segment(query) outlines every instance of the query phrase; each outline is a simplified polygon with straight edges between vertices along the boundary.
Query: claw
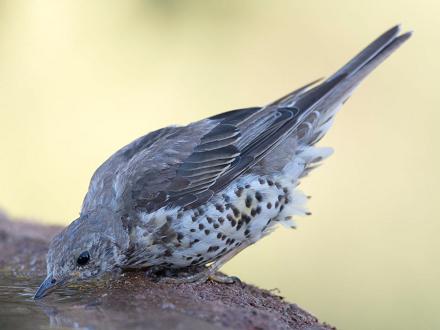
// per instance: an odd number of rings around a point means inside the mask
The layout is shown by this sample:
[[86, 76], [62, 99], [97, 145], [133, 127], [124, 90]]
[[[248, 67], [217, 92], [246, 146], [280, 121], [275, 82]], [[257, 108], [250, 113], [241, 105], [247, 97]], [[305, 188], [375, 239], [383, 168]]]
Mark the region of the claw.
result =
[[216, 282], [225, 284], [242, 283], [238, 277], [230, 277], [226, 275], [220, 273], [216, 273], [223, 265], [225, 263], [238, 253], [250, 244], [245, 244], [223, 256], [219, 259], [208, 266], [203, 265], [197, 268], [191, 269], [189, 273], [187, 272], [176, 272], [172, 274], [177, 276], [168, 275], [171, 273], [161, 274], [154, 270], [152, 270], [156, 273], [152, 276], [159, 277], [159, 283], [175, 284], [192, 283], [204, 283], [209, 279]]
[[219, 283], [226, 284], [230, 284], [237, 283], [241, 284], [241, 281], [238, 277], [234, 276], [228, 276], [224, 274], [218, 273], [215, 274], [211, 275], [210, 274], [209, 279], [212, 281]]
[[209, 276], [204, 272], [200, 273], [199, 273], [187, 275], [176, 277], [163, 277], [159, 279], [160, 284], [161, 283], [172, 284], [195, 283], [204, 282], [208, 279]]

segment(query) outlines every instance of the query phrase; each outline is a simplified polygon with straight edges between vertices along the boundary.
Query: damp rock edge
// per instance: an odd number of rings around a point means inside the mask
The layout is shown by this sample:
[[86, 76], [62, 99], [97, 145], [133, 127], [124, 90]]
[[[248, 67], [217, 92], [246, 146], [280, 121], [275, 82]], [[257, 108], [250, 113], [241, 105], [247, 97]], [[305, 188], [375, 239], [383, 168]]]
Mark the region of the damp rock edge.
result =
[[[46, 314], [51, 317], [50, 311], [55, 310], [54, 314], [61, 325], [68, 326], [70, 322], [95, 326], [99, 327], [102, 322], [102, 313], [106, 315], [106, 322], [111, 318], [114, 325], [119, 321], [123, 322], [124, 317], [130, 318], [130, 323], [149, 324], [151, 329], [169, 329], [177, 325], [181, 328], [238, 329], [301, 329], [314, 330], [335, 328], [325, 323], [321, 323], [316, 317], [297, 306], [270, 292], [244, 283], [236, 283], [229, 285], [208, 282], [201, 284], [184, 284], [176, 285], [156, 283], [148, 279], [143, 272], [132, 272], [124, 274], [118, 279], [107, 282], [105, 286], [88, 287], [87, 301], [70, 305], [63, 304], [62, 309], [57, 309], [56, 303]], [[5, 213], [0, 212], [0, 270], [9, 272], [19, 280], [19, 276], [37, 276], [41, 278], [45, 275], [45, 257], [50, 239], [63, 227], [38, 224], [18, 219], [11, 220]], [[94, 307], [100, 313], [93, 313]]]

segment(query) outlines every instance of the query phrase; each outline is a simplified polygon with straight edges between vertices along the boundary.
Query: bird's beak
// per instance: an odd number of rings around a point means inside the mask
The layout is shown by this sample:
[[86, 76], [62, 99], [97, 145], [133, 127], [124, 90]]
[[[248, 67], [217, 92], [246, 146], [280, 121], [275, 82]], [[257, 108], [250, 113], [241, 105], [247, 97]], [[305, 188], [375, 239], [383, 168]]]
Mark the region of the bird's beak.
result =
[[50, 274], [49, 274], [39, 287], [37, 291], [34, 296], [34, 299], [39, 299], [45, 296], [49, 293], [53, 291], [60, 283]]

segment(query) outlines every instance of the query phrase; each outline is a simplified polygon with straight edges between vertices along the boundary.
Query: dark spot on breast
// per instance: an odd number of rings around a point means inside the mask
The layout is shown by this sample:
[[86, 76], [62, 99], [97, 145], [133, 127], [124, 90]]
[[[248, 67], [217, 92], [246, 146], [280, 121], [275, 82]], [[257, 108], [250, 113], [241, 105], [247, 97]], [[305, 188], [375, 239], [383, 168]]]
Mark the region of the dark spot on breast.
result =
[[263, 178], [259, 178], [258, 180], [260, 184], [265, 184], [266, 183], [264, 179]]
[[198, 219], [197, 218], [194, 214], [191, 218], [193, 223], [194, 222]]
[[280, 209], [280, 213], [284, 208], [284, 205], [281, 205]]
[[242, 220], [247, 224], [250, 222], [251, 218], [250, 216], [246, 214], [242, 214], [241, 219]]
[[278, 200], [275, 204], [275, 208], [278, 208], [279, 207], [279, 203]]
[[222, 234], [220, 233], [219, 234], [218, 232], [217, 237], [219, 240], [222, 236]]
[[208, 252], [210, 252], [215, 251], [219, 249], [219, 246], [210, 246], [207, 251]]
[[198, 208], [198, 211], [200, 215], [203, 215], [204, 214], [204, 210], [202, 208]]
[[229, 222], [234, 221], [234, 218], [232, 214], [228, 214], [227, 217], [228, 221], [231, 221]]
[[203, 224], [199, 224], [199, 229], [202, 230], [204, 229], [204, 225]]
[[196, 231], [193, 227], [192, 229], [191, 227], [190, 232], [195, 232]]
[[192, 260], [194, 258], [190, 256], [189, 256], [185, 258], [187, 259], [185, 260]]
[[166, 221], [168, 222], [172, 222], [173, 219], [172, 216], [168, 215], [166, 217]]
[[259, 214], [261, 213], [262, 209], [259, 205], [256, 210], [256, 213]]
[[219, 227], [219, 224], [215, 223], [214, 223], [213, 227], [216, 229], [220, 228]]
[[179, 232], [178, 234], [177, 232], [177, 238], [179, 241], [183, 239], [184, 237], [184, 235], [183, 234]]
[[247, 228], [244, 232], [245, 235], [248, 235], [250, 232], [249, 228], [248, 230]]
[[181, 219], [183, 216], [183, 212], [178, 212], [177, 215], [177, 219]]
[[231, 205], [231, 208], [233, 212], [235, 217], [238, 217], [240, 214], [240, 212], [238, 208], [233, 205]]
[[267, 208], [270, 209], [272, 208], [272, 203], [270, 202], [267, 203]]
[[207, 229], [204, 231], [206, 235], [209, 235], [210, 234], [210, 230]]
[[222, 224], [224, 223], [225, 219], [223, 217], [219, 217], [218, 220], [219, 223]]
[[229, 202], [230, 201], [230, 197], [226, 194], [222, 194], [222, 196], [225, 202]]
[[226, 235], [222, 235], [221, 239], [224, 240], [228, 237]]
[[255, 217], [257, 213], [256, 209], [252, 209], [251, 212], [251, 216], [254, 217]]
[[267, 182], [269, 186], [273, 186], [274, 184], [274, 182], [270, 179], [268, 179]]
[[172, 256], [172, 251], [168, 249], [164, 252], [164, 256], [168, 257]]
[[218, 211], [220, 212], [224, 212], [224, 210], [225, 210], [223, 205], [221, 204], [216, 204], [215, 206]]
[[242, 188], [244, 187], [240, 187], [236, 189], [235, 192], [235, 193], [237, 197], [241, 197], [242, 194], [244, 189]]
[[283, 200], [284, 196], [282, 195], [278, 195], [278, 201], [282, 202], [281, 201]]
[[243, 222], [238, 222], [236, 229], [237, 231], [240, 230], [243, 224]]
[[283, 191], [286, 195], [289, 191], [287, 187], [284, 187], [283, 190]]
[[275, 186], [279, 189], [283, 188], [282, 187], [280, 183], [279, 182], [275, 182]]
[[249, 208], [251, 207], [252, 203], [252, 197], [248, 195], [246, 198], [245, 203], [246, 207]]
[[207, 216], [206, 218], [208, 223], [210, 224], [214, 221], [213, 220], [211, 217]]
[[232, 221], [230, 222], [232, 227], [235, 227], [237, 223], [236, 220], [232, 219], [234, 220], [230, 220]]
[[263, 200], [263, 197], [261, 193], [257, 191], [255, 194], [255, 197], [259, 203], [260, 202]]
[[249, 189], [251, 187], [250, 184], [246, 184], [245, 187], [247, 189]]

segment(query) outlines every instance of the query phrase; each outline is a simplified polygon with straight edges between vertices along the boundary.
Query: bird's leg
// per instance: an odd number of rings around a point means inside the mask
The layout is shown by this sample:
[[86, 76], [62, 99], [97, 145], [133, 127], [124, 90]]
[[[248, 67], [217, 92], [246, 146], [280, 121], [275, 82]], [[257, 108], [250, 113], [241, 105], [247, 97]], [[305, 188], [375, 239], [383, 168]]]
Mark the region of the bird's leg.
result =
[[222, 266], [248, 246], [252, 243], [246, 243], [233, 250], [232, 250], [217, 260], [207, 269], [208, 277], [206, 278], [219, 283], [230, 284], [237, 282], [239, 283], [241, 282], [239, 278], [234, 276], [229, 276], [222, 274], [216, 273]]
[[220, 273], [216, 273], [214, 274], [209, 276], [209, 280], [211, 280], [211, 281], [223, 284], [230, 284], [237, 283], [241, 284], [241, 280], [238, 277], [234, 276], [230, 276]]
[[160, 278], [159, 282], [163, 283], [172, 284], [178, 284], [189, 283], [202, 282], [204, 279], [204, 271], [199, 273], [183, 275], [178, 275], [178, 277], [166, 277]]
[[200, 282], [204, 282], [210, 279], [215, 282], [227, 284], [231, 284], [235, 282], [241, 282], [237, 277], [232, 277], [225, 275], [221, 274], [217, 274], [217, 272], [223, 265], [240, 252], [251, 244], [247, 243], [233, 250], [222, 256], [217, 260], [207, 267], [200, 271], [195, 273], [176, 277], [164, 277], [159, 280], [164, 283], [176, 284], [189, 283]]

